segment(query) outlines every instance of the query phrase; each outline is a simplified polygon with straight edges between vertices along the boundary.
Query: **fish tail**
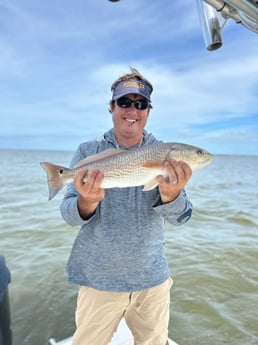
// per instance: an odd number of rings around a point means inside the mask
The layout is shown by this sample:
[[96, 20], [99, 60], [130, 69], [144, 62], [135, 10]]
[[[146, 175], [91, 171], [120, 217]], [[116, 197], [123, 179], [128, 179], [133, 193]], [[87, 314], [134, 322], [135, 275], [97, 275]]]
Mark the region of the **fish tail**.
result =
[[49, 200], [53, 199], [56, 194], [64, 187], [65, 183], [63, 176], [63, 171], [68, 169], [64, 167], [52, 164], [52, 163], [45, 162], [41, 162], [40, 164], [42, 168], [46, 171], [48, 180], [49, 196]]

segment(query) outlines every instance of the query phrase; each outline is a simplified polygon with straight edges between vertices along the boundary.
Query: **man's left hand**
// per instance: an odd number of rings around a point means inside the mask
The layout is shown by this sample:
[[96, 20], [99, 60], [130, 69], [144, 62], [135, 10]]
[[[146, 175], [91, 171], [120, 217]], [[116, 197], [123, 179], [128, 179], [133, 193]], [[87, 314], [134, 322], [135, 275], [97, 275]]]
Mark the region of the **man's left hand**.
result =
[[173, 201], [179, 195], [181, 190], [182, 190], [189, 180], [192, 174], [192, 170], [188, 164], [182, 161], [171, 160], [164, 162], [164, 166], [168, 173], [168, 177], [164, 178], [161, 176], [158, 177], [159, 183], [159, 190], [162, 202], [167, 203]]

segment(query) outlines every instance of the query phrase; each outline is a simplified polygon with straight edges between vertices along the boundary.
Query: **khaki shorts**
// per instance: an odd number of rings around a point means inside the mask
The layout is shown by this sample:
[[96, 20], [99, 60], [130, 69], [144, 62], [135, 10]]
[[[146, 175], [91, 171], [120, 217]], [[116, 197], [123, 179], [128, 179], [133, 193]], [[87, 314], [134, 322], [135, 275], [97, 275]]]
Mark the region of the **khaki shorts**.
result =
[[77, 328], [73, 338], [72, 345], [108, 345], [123, 316], [134, 337], [134, 345], [165, 345], [168, 338], [168, 332], [170, 296], [170, 289], [173, 283], [171, 277], [167, 281], [157, 286], [144, 290], [131, 293], [102, 291], [96, 290], [89, 287], [81, 286], [78, 294], [76, 314], [76, 324]]

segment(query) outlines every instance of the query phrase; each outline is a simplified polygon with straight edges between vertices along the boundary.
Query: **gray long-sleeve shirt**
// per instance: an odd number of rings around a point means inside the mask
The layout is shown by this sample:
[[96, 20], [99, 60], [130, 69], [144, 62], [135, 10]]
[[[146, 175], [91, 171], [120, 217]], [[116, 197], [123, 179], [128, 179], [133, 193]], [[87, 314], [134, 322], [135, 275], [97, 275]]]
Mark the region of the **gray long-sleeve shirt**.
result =
[[[174, 225], [181, 225], [191, 217], [192, 205], [183, 189], [180, 194], [174, 201], [162, 205], [158, 188], [146, 192], [142, 192], [142, 187], [114, 188], [105, 190], [105, 197], [99, 204], [95, 212], [88, 220], [84, 220], [80, 217], [77, 206], [77, 192], [71, 183], [67, 188], [65, 195], [60, 207], [61, 213], [66, 222], [72, 226], [81, 226], [74, 243], [67, 265], [68, 282], [75, 284], [89, 286], [99, 290], [126, 292], [142, 290], [163, 283], [169, 276], [169, 270], [164, 251], [164, 241], [165, 220]], [[108, 149], [118, 147], [113, 131], [113, 129], [104, 134], [101, 139], [81, 144], [72, 159], [71, 166], [86, 157]], [[153, 135], [144, 131], [144, 135], [141, 146], [158, 142]]]

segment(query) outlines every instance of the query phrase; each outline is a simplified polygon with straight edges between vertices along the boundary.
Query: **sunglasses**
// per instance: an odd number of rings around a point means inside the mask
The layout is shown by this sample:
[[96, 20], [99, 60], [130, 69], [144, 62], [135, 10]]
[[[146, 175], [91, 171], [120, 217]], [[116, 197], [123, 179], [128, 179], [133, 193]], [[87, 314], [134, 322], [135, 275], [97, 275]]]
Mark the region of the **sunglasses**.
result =
[[122, 108], [129, 108], [133, 103], [134, 105], [134, 107], [138, 110], [144, 110], [148, 108], [149, 104], [150, 103], [146, 100], [132, 100], [128, 98], [124, 97], [122, 97], [116, 100], [118, 106]]

